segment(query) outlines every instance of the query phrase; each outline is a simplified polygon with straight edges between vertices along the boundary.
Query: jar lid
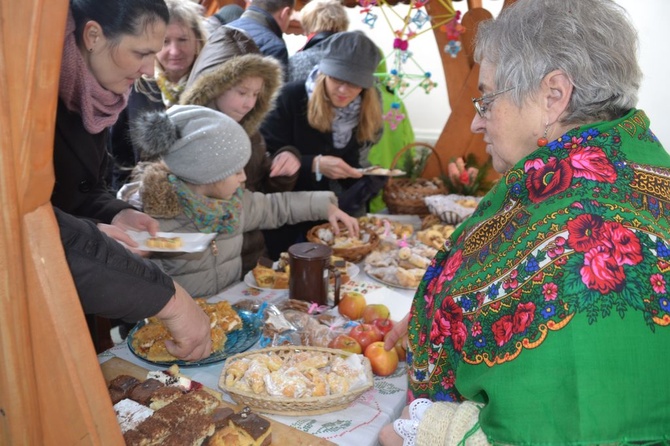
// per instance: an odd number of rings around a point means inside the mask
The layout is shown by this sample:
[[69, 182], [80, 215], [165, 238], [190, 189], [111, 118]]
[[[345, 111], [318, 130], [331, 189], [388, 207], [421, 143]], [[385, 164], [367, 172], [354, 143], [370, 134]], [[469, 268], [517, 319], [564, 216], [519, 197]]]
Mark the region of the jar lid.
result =
[[293, 245], [288, 248], [288, 253], [295, 258], [309, 260], [320, 260], [328, 258], [332, 255], [332, 250], [329, 246], [317, 243], [307, 242], [299, 243]]

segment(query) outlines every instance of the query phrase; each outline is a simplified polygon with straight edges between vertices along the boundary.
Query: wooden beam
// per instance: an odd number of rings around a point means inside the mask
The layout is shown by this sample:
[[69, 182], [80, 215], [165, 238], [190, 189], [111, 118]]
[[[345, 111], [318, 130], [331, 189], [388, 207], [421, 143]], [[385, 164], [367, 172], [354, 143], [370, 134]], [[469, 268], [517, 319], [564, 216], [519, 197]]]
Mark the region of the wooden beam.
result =
[[0, 0], [0, 143], [0, 213], [2, 220], [0, 231], [0, 302], [2, 306], [0, 315], [0, 444], [15, 445], [33, 444], [46, 445], [80, 444], [85, 445], [120, 445], [124, 444], [62, 249], [58, 229], [49, 200], [54, 182], [52, 157], [57, 90], [68, 0], [31, 0], [23, 2]]
[[[450, 159], [470, 153], [474, 153], [480, 163], [485, 162], [488, 158], [481, 135], [474, 135], [470, 130], [470, 124], [474, 116], [475, 111], [470, 98], [478, 96], [478, 66], [474, 63], [473, 56], [474, 49], [473, 43], [478, 24], [482, 21], [492, 18], [491, 13], [485, 9], [477, 8], [467, 11], [463, 16], [462, 21], [465, 31], [461, 37], [462, 49], [455, 58], [442, 51], [448, 41], [445, 33], [435, 29], [434, 34], [441, 57], [451, 112], [435, 145], [443, 165], [432, 158], [424, 172], [424, 177], [433, 177], [446, 172], [447, 164]], [[439, 2], [430, 2], [427, 6], [430, 15], [442, 15], [448, 13]]]

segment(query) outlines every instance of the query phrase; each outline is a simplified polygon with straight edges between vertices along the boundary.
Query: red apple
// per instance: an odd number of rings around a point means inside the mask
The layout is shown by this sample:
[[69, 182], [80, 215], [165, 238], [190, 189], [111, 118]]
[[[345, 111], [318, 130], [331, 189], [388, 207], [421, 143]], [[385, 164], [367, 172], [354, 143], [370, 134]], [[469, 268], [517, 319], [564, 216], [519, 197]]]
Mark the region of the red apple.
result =
[[355, 292], [344, 292], [338, 305], [338, 309], [341, 315], [345, 316], [352, 320], [356, 320], [361, 318], [366, 307], [365, 297], [361, 293]]
[[387, 318], [377, 318], [372, 321], [372, 324], [376, 326], [382, 333], [384, 335], [386, 335], [392, 329], [394, 325], [393, 321]]
[[366, 347], [375, 342], [383, 340], [383, 335], [374, 325], [368, 324], [361, 324], [354, 327], [350, 330], [349, 335], [357, 341], [361, 345], [362, 351], [365, 351]]
[[358, 341], [350, 336], [344, 334], [340, 334], [330, 341], [328, 347], [342, 350], [358, 354], [362, 354], [362, 348]]
[[376, 319], [388, 319], [390, 316], [390, 312], [387, 306], [383, 304], [368, 304], [364, 309], [362, 316], [364, 323], [372, 323]]
[[406, 353], [408, 340], [406, 334], [405, 336], [403, 336], [395, 342], [394, 348], [396, 351], [398, 355], [400, 361], [402, 362], [406, 361]]
[[370, 360], [372, 370], [375, 375], [382, 376], [387, 376], [393, 373], [397, 368], [399, 360], [396, 350], [392, 349], [388, 351], [384, 349], [384, 341], [377, 341], [379, 342], [374, 342], [365, 348], [364, 352], [364, 356]]

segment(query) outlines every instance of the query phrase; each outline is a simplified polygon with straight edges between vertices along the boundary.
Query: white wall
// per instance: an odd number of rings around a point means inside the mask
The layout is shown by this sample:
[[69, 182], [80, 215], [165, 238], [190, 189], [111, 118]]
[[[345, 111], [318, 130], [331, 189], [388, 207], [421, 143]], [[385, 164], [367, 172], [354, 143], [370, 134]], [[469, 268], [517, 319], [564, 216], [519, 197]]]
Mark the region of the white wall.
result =
[[[665, 42], [670, 41], [670, 0], [615, 0], [627, 10], [639, 33], [640, 45], [640, 62], [645, 75], [640, 93], [638, 107], [644, 109], [650, 117], [653, 131], [670, 152], [670, 125], [665, 124], [670, 118], [670, 88], [664, 78], [670, 71], [670, 54], [665, 48]], [[425, 94], [423, 90], [417, 89], [404, 99], [418, 141], [435, 142], [439, 135], [451, 111], [447, 99], [446, 88], [437, 46], [432, 32], [426, 32], [409, 41], [409, 48], [421, 69], [432, 73], [432, 79], [439, 84], [430, 94]], [[386, 52], [390, 52], [394, 36], [391, 27], [387, 24], [387, 20], [397, 29], [407, 11], [408, 5], [398, 5], [393, 8], [397, 13], [383, 15], [377, 11], [379, 17], [373, 29], [362, 23], [363, 15], [358, 8], [348, 8], [352, 30], [357, 29], [363, 30]], [[304, 44], [305, 36], [284, 36], [291, 54]], [[496, 16], [502, 7], [502, 0], [483, 0], [483, 6]], [[454, 2], [455, 9], [467, 11], [467, 1]], [[382, 7], [388, 11], [389, 6]]]

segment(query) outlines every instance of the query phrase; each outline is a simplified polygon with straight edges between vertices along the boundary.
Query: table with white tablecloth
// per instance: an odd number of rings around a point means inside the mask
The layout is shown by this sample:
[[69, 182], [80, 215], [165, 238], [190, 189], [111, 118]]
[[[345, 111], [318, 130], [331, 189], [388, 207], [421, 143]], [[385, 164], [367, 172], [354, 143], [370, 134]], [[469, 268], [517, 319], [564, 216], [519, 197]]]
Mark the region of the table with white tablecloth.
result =
[[[378, 444], [377, 438], [381, 428], [399, 416], [406, 403], [407, 386], [406, 367], [404, 361], [392, 375], [385, 377], [374, 377], [374, 387], [363, 394], [346, 409], [320, 415], [298, 416], [286, 416], [267, 414], [269, 418], [340, 445], [373, 446]], [[395, 318], [408, 310], [413, 294], [412, 290], [391, 289], [374, 281], [362, 271], [342, 288], [344, 290], [356, 290], [361, 292], [374, 302], [382, 302], [389, 305]], [[226, 299], [233, 304], [241, 299], [255, 298], [272, 303], [276, 303], [288, 298], [288, 290], [265, 290], [252, 287], [243, 281], [207, 300], [213, 302]], [[212, 389], [217, 389], [224, 361], [212, 364], [194, 367], [181, 367], [182, 373]], [[119, 357], [150, 370], [163, 370], [165, 366], [158, 366], [140, 359], [131, 352], [126, 343], [122, 343], [98, 355], [101, 364], [112, 357]], [[223, 397], [228, 401], [233, 402], [224, 392]], [[259, 348], [258, 342], [251, 348]]]

